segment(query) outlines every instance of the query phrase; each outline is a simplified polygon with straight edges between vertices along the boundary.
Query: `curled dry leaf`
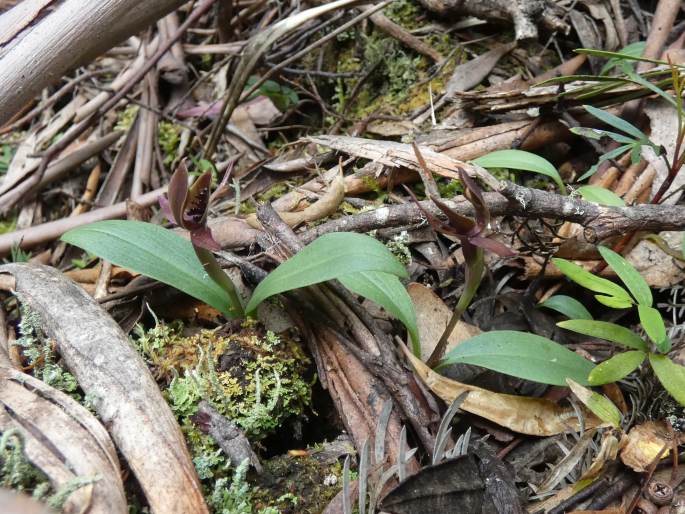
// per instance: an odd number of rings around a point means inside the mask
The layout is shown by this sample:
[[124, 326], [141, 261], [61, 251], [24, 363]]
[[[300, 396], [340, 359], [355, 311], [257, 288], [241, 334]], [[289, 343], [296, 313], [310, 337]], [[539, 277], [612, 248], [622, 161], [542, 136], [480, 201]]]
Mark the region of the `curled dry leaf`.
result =
[[91, 398], [97, 414], [136, 476], [154, 514], [208, 513], [197, 476], [178, 424], [161, 394], [146, 365], [130, 345], [126, 336], [106, 311], [75, 284], [50, 267], [24, 264], [8, 264], [0, 267], [0, 273], [11, 273], [15, 279], [17, 292], [21, 293], [25, 305], [39, 316], [42, 327], [48, 337], [54, 339], [66, 367], [73, 373], [84, 392]]
[[[324, 218], [334, 213], [338, 208], [344, 199], [345, 193], [345, 182], [341, 168], [331, 182], [327, 192], [318, 200], [301, 211], [291, 212], [278, 212], [279, 215], [289, 226], [294, 227], [302, 223], [316, 221]], [[245, 218], [247, 223], [254, 228], [261, 229], [261, 225], [257, 219], [256, 214], [251, 214]]]
[[[89, 411], [67, 395], [47, 385], [38, 379], [14, 369], [0, 351], [0, 433], [15, 429], [23, 441], [25, 456], [48, 477], [55, 492], [63, 489], [75, 479], [85, 480], [88, 485], [78, 489], [67, 498], [64, 512], [87, 512], [91, 514], [126, 514], [128, 509], [115, 448], [107, 432]], [[4, 514], [6, 505], [0, 496], [0, 509]]]
[[[572, 408], [563, 408], [550, 400], [497, 393], [449, 379], [433, 371], [404, 347], [403, 351], [413, 366], [417, 374], [435, 394], [450, 405], [460, 394], [467, 392], [468, 394], [461, 406], [462, 410], [485, 418], [518, 433], [540, 436], [549, 436], [579, 429], [579, 422]], [[594, 428], [600, 421], [587, 412], [585, 418], [585, 428]]]
[[683, 444], [685, 441], [685, 435], [681, 434], [675, 435], [679, 439], [674, 442], [671, 435], [673, 431], [668, 429], [666, 422], [662, 421], [648, 421], [644, 423], [633, 427], [623, 438], [621, 442], [622, 448], [620, 454], [620, 458], [623, 463], [637, 472], [643, 472], [647, 470], [664, 447], [668, 448], [662, 455], [663, 459], [667, 458], [669, 454], [668, 449], [675, 444]]
[[[451, 310], [433, 290], [419, 283], [410, 283], [407, 288], [409, 294], [415, 307], [419, 334], [421, 343], [421, 358], [425, 361], [430, 355], [443, 332], [452, 314]], [[481, 333], [479, 328], [460, 320], [448, 338], [447, 353], [463, 341]]]

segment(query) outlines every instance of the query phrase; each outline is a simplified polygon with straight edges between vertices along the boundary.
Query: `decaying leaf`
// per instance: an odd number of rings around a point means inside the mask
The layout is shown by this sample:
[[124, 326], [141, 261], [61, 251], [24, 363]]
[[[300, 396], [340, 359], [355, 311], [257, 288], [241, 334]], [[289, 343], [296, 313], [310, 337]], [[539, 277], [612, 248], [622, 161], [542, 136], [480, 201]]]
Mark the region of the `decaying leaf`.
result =
[[[410, 283], [407, 288], [409, 294], [415, 307], [419, 334], [421, 343], [421, 358], [425, 361], [432, 352], [436, 344], [443, 332], [451, 316], [452, 312], [440, 297], [431, 289], [419, 283]], [[447, 353], [461, 342], [481, 333], [480, 329], [460, 320], [448, 338]]]
[[[345, 184], [342, 169], [340, 169], [331, 182], [327, 191], [318, 200], [301, 211], [289, 212], [279, 212], [279, 215], [289, 226], [294, 227], [302, 223], [316, 221], [324, 218], [334, 213], [338, 208], [344, 199], [345, 193]], [[254, 228], [260, 229], [261, 225], [257, 219], [255, 214], [251, 214], [246, 217], [247, 223]]]
[[[430, 389], [444, 401], [449, 404], [464, 391], [468, 393], [461, 407], [465, 411], [475, 414], [519, 433], [540, 436], [549, 436], [579, 429], [579, 422], [572, 408], [563, 408], [550, 400], [497, 393], [446, 378], [435, 372], [407, 350], [403, 348], [405, 354], [417, 373]], [[598, 425], [599, 421], [589, 413], [585, 414], [585, 428], [591, 428]]]
[[144, 362], [131, 346], [126, 336], [108, 313], [78, 286], [61, 275], [59, 271], [45, 266], [22, 264], [8, 264], [0, 267], [0, 272], [13, 275], [24, 305], [38, 316], [45, 334], [54, 340], [65, 365], [76, 378], [81, 388], [91, 399], [99, 418], [108, 429], [119, 450], [126, 459], [141, 486], [153, 513], [164, 514], [208, 513], [200, 485], [182, 434], [175, 419]]
[[[67, 497], [64, 512], [87, 512], [91, 514], [125, 514], [128, 510], [116, 450], [107, 432], [89, 411], [67, 395], [47, 385], [38, 379], [14, 369], [1, 351], [0, 353], [0, 433], [6, 433], [14, 429], [22, 441], [23, 451], [29, 461], [37, 467], [49, 478], [54, 491], [62, 490], [69, 484], [77, 480], [86, 484]], [[0, 511], [6, 512], [4, 502], [0, 498]]]
[[623, 463], [637, 472], [645, 472], [657, 457], [664, 447], [668, 450], [662, 453], [662, 458], [667, 458], [669, 454], [668, 449], [674, 445], [673, 436], [678, 438], [677, 444], [683, 444], [685, 441], [685, 435], [681, 434], [674, 434], [673, 431], [668, 429], [666, 422], [662, 421], [648, 421], [644, 423], [633, 427], [624, 437], [621, 441], [622, 447], [620, 454], [620, 458]]
[[485, 482], [481, 476], [474, 458], [470, 454], [435, 465], [426, 467], [419, 472], [409, 477], [385, 497], [381, 505], [382, 510], [397, 514], [416, 514], [428, 512], [461, 513], [493, 513], [497, 511], [491, 501], [485, 502]]

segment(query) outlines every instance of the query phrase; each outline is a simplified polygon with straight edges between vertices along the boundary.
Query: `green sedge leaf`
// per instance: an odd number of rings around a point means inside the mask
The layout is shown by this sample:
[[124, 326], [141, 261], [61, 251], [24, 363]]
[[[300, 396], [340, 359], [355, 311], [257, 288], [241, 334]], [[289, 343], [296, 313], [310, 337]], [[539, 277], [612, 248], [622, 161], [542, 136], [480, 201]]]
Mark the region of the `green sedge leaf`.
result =
[[567, 377], [587, 385], [587, 378], [594, 366], [591, 362], [561, 345], [544, 337], [529, 333], [503, 330], [483, 333], [464, 341], [445, 356], [439, 367], [450, 364], [463, 363], [480, 366], [506, 374], [538, 382], [555, 385], [565, 385]]
[[649, 360], [655, 374], [668, 393], [681, 405], [685, 406], [685, 367], [672, 362], [666, 355], [649, 354]]
[[599, 302], [611, 308], [618, 309], [622, 309], [629, 308], [633, 306], [632, 300], [627, 300], [623, 298], [618, 298], [613, 296], [599, 295], [595, 295], [595, 299]]
[[578, 178], [578, 181], [582, 181], [591, 176], [596, 172], [600, 164], [606, 160], [613, 159], [632, 149], [633, 144], [626, 144], [612, 150], [603, 154], [599, 157], [598, 162], [594, 165], [587, 171], [583, 175]]
[[[633, 70], [626, 62], [621, 65], [622, 70], [626, 76], [635, 82], [665, 99], [672, 107], [677, 108], [677, 102], [674, 97], [645, 78]], [[645, 141], [649, 140], [645, 135]]]
[[528, 171], [542, 174], [547, 176], [553, 180], [557, 185], [562, 194], [566, 194], [566, 188], [556, 168], [547, 160], [535, 154], [520, 150], [507, 149], [509, 150], [503, 150], [495, 151], [478, 158], [472, 161], [476, 164], [485, 168], [503, 168]]
[[646, 357], [646, 353], [641, 351], [626, 351], [618, 354], [599, 364], [593, 369], [588, 378], [589, 384], [593, 386], [601, 385], [615, 382], [622, 379], [639, 367]]
[[636, 127], [627, 121], [606, 111], [594, 107], [590, 105], [583, 105], [584, 109], [588, 111], [589, 113], [603, 122], [625, 133], [630, 135], [639, 140], [648, 140], [646, 134]]
[[627, 328], [610, 322], [591, 320], [568, 320], [557, 323], [559, 327], [592, 337], [595, 337], [616, 343], [631, 348], [643, 351], [647, 351], [647, 345], [638, 335]]
[[613, 402], [603, 395], [597, 393], [577, 383], [571, 379], [567, 379], [567, 384], [575, 396], [594, 414], [602, 421], [611, 425], [615, 428], [620, 428], [620, 425], [622, 417], [620, 412]]
[[338, 277], [341, 283], [353, 292], [371, 300], [384, 308], [404, 324], [411, 338], [414, 354], [420, 356], [419, 336], [415, 311], [411, 298], [397, 276], [388, 273], [373, 271], [365, 271]]
[[603, 187], [591, 185], [584, 185], [577, 188], [577, 190], [584, 200], [601, 205], [622, 207], [626, 205], [623, 200], [613, 192]]
[[142, 274], [176, 288], [222, 312], [226, 316], [232, 316], [242, 311], [242, 307], [233, 305], [227, 292], [209, 277], [199, 260], [190, 242], [172, 231], [153, 224], [134, 221], [110, 220], [97, 222], [68, 231], [62, 236], [62, 240], [96, 255], [117, 265]]
[[632, 43], [626, 46], [617, 52], [615, 53], [621, 56], [619, 57], [611, 57], [603, 67], [600, 72], [600, 75], [604, 75], [613, 68], [620, 64], [624, 59], [640, 58], [644, 52], [646, 41], [637, 41], [639, 42]]
[[650, 287], [637, 270], [623, 257], [619, 254], [608, 248], [603, 246], [598, 246], [598, 251], [611, 269], [615, 271], [617, 275], [640, 305], [651, 306], [653, 302], [653, 299]]
[[561, 258], [553, 258], [552, 261], [559, 270], [571, 280], [592, 291], [625, 300], [629, 302], [631, 301], [629, 294], [620, 286], [606, 279], [597, 276], [589, 272], [580, 266]]
[[323, 235], [305, 247], [299, 252], [272, 271], [256, 288], [246, 308], [246, 312], [251, 312], [266, 298], [283, 292], [319, 283], [355, 273], [367, 271], [375, 271], [388, 273], [401, 277], [406, 277], [407, 273], [404, 267], [384, 245], [371, 236], [356, 233], [338, 232]]
[[669, 64], [665, 61], [647, 58], [646, 58], [633, 52], [625, 53], [622, 51], [617, 52], [593, 49], [585, 48], [574, 49], [575, 53], [590, 55], [590, 56], [606, 58], [616, 58], [619, 62], [625, 60], [631, 60], [643, 62], [647, 62], [657, 64]]
[[664, 353], [668, 352], [671, 346], [670, 341], [667, 335], [663, 319], [659, 311], [650, 306], [642, 305], [638, 305], [638, 311], [641, 324], [647, 334], [654, 343], [658, 350]]
[[585, 127], [573, 127], [568, 130], [577, 135], [590, 139], [599, 140], [604, 137], [607, 137], [619, 143], [632, 145], [635, 143], [635, 139], [624, 135], [613, 132], [600, 129]]
[[589, 311], [585, 307], [584, 305], [577, 300], [569, 296], [563, 295], [556, 295], [539, 304], [539, 306], [554, 310], [562, 314], [571, 319], [581, 319], [592, 320], [593, 318]]

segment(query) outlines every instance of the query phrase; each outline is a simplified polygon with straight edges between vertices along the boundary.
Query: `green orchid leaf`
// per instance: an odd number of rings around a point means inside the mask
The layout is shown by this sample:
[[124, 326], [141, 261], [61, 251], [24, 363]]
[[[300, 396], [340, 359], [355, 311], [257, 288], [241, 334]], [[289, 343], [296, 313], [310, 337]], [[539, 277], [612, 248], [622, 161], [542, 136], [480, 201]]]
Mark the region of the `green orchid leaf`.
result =
[[685, 406], [685, 367], [673, 362], [665, 355], [649, 354], [650, 363], [655, 374], [668, 393], [681, 405]]
[[633, 302], [624, 298], [619, 298], [611, 296], [599, 295], [595, 295], [595, 299], [602, 304], [615, 309], [624, 309], [629, 308], [633, 306]]
[[611, 269], [613, 269], [630, 292], [637, 301], [639, 305], [652, 306], [653, 299], [650, 287], [644, 279], [627, 260], [619, 254], [608, 248], [603, 246], [598, 246], [598, 250]]
[[626, 351], [618, 354], [599, 364], [593, 369], [588, 378], [589, 384], [593, 386], [601, 385], [615, 382], [622, 379], [639, 367], [646, 357], [646, 353], [641, 351]]
[[587, 384], [587, 378], [594, 366], [591, 362], [561, 345], [544, 337], [529, 333], [503, 330], [483, 333], [464, 341], [445, 356], [438, 367], [451, 364], [462, 363], [480, 366], [510, 375], [538, 382], [555, 385], [565, 385], [568, 377], [580, 383]]
[[543, 307], [554, 310], [562, 314], [571, 319], [583, 319], [592, 320], [593, 318], [589, 311], [585, 307], [584, 305], [577, 300], [567, 295], [555, 295], [538, 305], [539, 307]]
[[638, 310], [640, 321], [643, 328], [660, 352], [665, 353], [670, 350], [671, 344], [666, 332], [666, 330], [663, 319], [659, 311], [651, 307], [644, 305], [639, 305]]
[[171, 286], [215, 308], [228, 317], [238, 315], [242, 310], [242, 306], [234, 304], [230, 295], [219, 285], [211, 279], [201, 264], [191, 243], [174, 232], [157, 225], [135, 221], [109, 220], [89, 224], [69, 231], [62, 236], [62, 240], [96, 255], [117, 265], [142, 274]]
[[356, 233], [338, 232], [323, 235], [305, 247], [299, 252], [272, 271], [256, 288], [246, 308], [247, 313], [251, 312], [268, 297], [287, 291], [300, 288], [360, 272], [372, 271], [389, 273], [401, 277], [406, 277], [407, 273], [404, 267], [384, 245], [371, 236]]
[[535, 154], [520, 150], [509, 149], [495, 151], [482, 156], [472, 161], [476, 164], [485, 168], [502, 168], [528, 171], [542, 174], [547, 176], [553, 180], [557, 185], [562, 194], [566, 194], [566, 188], [556, 168], [547, 160]]
[[580, 320], [568, 320], [557, 323], [557, 326], [577, 333], [610, 341], [626, 347], [646, 352], [648, 349], [646, 344], [637, 334], [625, 327], [613, 323], [602, 321], [578, 319]]
[[603, 187], [591, 185], [585, 185], [577, 188], [578, 193], [582, 196], [584, 200], [601, 205], [622, 207], [626, 206], [623, 200], [613, 192]]
[[552, 261], [559, 270], [571, 280], [592, 291], [627, 301], [631, 302], [630, 294], [620, 286], [606, 279], [597, 276], [585, 270], [584, 268], [564, 259], [558, 258], [553, 258]]
[[412, 341], [412, 349], [415, 355], [420, 355], [419, 336], [415, 311], [411, 298], [397, 276], [387, 273], [375, 271], [364, 271], [338, 277], [341, 283], [353, 292], [373, 301], [384, 308], [391, 314], [405, 325]]

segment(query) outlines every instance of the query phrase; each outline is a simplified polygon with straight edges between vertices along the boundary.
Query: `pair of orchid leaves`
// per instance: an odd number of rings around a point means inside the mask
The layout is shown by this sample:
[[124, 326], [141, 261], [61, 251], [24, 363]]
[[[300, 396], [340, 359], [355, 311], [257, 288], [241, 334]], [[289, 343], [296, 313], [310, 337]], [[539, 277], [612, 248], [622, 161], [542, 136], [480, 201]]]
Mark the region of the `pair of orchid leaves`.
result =
[[[187, 165], [183, 161], [172, 176], [169, 185], [167, 197], [160, 197], [159, 202], [165, 216], [175, 224], [189, 231], [192, 244], [199, 259], [209, 276], [223, 288], [230, 296], [233, 304], [229, 309], [237, 316], [244, 316], [243, 305], [232, 282], [220, 267], [212, 252], [222, 249], [213, 237], [207, 223], [208, 207], [219, 191], [222, 190], [230, 174], [230, 169], [214, 193], [210, 194], [212, 175], [210, 171], [203, 173], [189, 186]], [[430, 199], [445, 215], [447, 222], [442, 221], [425, 210], [409, 190], [412, 197], [435, 231], [460, 239], [466, 266], [466, 278], [465, 289], [471, 297], [479, 285], [483, 269], [483, 249], [491, 251], [502, 257], [514, 256], [516, 253], [505, 245], [487, 236], [486, 232], [490, 225], [490, 213], [478, 184], [466, 174], [462, 168], [458, 168], [458, 173], [464, 189], [464, 195], [474, 208], [475, 219], [463, 216], [446, 205], [441, 199], [431, 195]]]

